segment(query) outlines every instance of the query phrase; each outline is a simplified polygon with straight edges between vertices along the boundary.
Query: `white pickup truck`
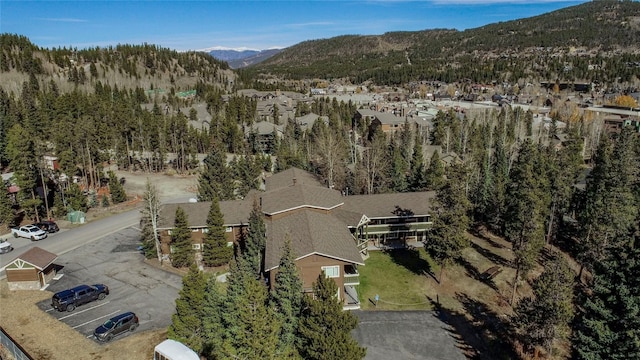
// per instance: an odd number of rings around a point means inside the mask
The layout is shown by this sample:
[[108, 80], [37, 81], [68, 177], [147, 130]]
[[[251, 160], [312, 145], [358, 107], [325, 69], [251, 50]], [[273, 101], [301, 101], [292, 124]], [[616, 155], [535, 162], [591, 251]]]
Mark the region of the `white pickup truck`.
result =
[[26, 225], [11, 229], [12, 234], [16, 238], [21, 237], [30, 239], [33, 241], [45, 239], [47, 236], [47, 232], [46, 232], [34, 225]]
[[0, 254], [9, 252], [9, 251], [13, 250], [12, 244], [10, 243], [5, 239], [0, 239]]

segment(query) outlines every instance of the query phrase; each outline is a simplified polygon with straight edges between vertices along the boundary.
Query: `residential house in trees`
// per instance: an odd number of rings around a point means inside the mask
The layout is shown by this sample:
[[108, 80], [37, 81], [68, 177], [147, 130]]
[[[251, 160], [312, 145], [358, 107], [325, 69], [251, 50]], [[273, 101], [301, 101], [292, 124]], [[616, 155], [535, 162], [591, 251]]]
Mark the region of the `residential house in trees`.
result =
[[[252, 190], [243, 200], [219, 202], [230, 244], [241, 242], [241, 235], [247, 228], [248, 218], [254, 203], [259, 205], [264, 217], [266, 232], [266, 245], [264, 257], [264, 274], [269, 284], [274, 284], [285, 241], [290, 239], [305, 291], [311, 292], [313, 283], [321, 273], [334, 279], [339, 287], [338, 295], [346, 309], [357, 309], [360, 304], [356, 289], [359, 284], [358, 266], [364, 265], [369, 250], [417, 245], [424, 240], [431, 223], [430, 206], [435, 196], [435, 192], [425, 192], [347, 196], [342, 192], [328, 187], [311, 173], [294, 167], [266, 178], [263, 191]], [[164, 205], [161, 214], [160, 225], [162, 248], [164, 255], [170, 252], [170, 231], [173, 226], [175, 210], [179, 206], [185, 210], [192, 230], [194, 251], [201, 251], [210, 202]]]
[[408, 118], [404, 116], [398, 116], [389, 112], [383, 112], [367, 109], [359, 109], [354, 116], [355, 122], [364, 122], [370, 128], [380, 127], [383, 132], [389, 134], [403, 130], [407, 119], [410, 125], [416, 124], [414, 118]]

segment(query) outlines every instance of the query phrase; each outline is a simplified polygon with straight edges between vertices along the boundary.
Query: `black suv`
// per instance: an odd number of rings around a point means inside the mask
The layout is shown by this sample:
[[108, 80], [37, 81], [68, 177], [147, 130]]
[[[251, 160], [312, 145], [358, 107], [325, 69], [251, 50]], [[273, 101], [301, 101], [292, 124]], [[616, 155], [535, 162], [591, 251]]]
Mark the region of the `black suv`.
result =
[[59, 311], [73, 311], [77, 306], [97, 300], [102, 300], [109, 294], [109, 290], [107, 286], [103, 284], [97, 284], [93, 285], [80, 285], [70, 289], [59, 292], [53, 295], [52, 300], [52, 306]]
[[47, 220], [46, 220], [33, 224], [42, 230], [48, 233], [54, 233], [59, 231], [59, 228], [57, 224], [53, 221]]
[[132, 312], [127, 312], [116, 316], [106, 321], [94, 331], [94, 335], [97, 340], [102, 342], [110, 341], [113, 337], [128, 331], [134, 331], [137, 327], [139, 322], [137, 316]]

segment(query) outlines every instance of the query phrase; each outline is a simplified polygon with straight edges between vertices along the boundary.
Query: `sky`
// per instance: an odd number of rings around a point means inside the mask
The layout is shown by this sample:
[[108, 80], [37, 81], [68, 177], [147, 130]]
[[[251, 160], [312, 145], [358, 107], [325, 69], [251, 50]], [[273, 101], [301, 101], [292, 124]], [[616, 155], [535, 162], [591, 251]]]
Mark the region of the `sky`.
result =
[[254, 1], [240, 0], [179, 1], [163, 0], [129, 1], [116, 0], [108, 1], [89, 0], [77, 1], [56, 1], [0, 0], [0, 33], [10, 33], [26, 36], [35, 45], [45, 48], [70, 47], [79, 49], [124, 44], [139, 45], [145, 43], [180, 51], [222, 48], [259, 50], [288, 47], [307, 40], [323, 39], [343, 35], [377, 35], [392, 31], [415, 31], [440, 28], [463, 30], [498, 22], [530, 17], [586, 2], [583, 0], [366, 0], [360, 1], [338, 0], [305, 0], [293, 1], [271, 0]]

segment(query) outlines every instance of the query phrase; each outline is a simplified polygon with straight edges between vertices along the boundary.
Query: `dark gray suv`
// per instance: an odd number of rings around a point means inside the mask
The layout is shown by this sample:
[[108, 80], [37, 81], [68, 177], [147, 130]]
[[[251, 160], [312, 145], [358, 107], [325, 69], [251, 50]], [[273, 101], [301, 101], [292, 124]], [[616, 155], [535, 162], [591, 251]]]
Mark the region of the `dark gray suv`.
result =
[[103, 342], [110, 341], [114, 337], [128, 331], [134, 331], [137, 327], [139, 323], [138, 317], [132, 312], [127, 312], [116, 316], [106, 321], [94, 331], [94, 335], [97, 340]]

